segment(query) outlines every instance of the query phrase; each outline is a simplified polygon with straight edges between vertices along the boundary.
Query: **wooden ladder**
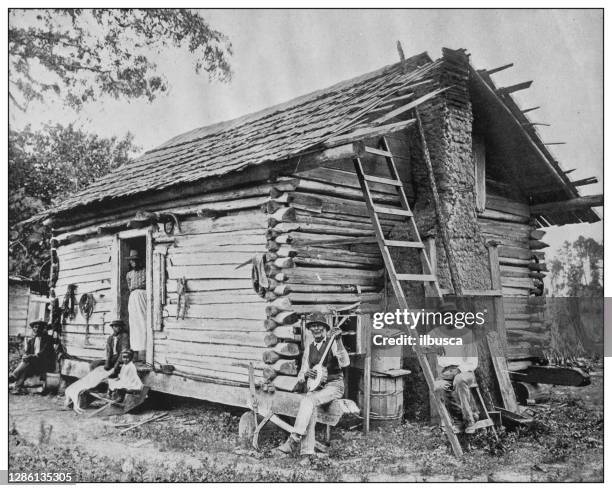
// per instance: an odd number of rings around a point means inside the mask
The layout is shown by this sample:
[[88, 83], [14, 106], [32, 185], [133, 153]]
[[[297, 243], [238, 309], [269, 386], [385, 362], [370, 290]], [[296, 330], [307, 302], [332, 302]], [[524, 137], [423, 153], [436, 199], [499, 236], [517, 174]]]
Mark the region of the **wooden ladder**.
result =
[[[379, 246], [394, 293], [401, 309], [409, 309], [408, 303], [402, 287], [402, 282], [416, 282], [429, 284], [437, 297], [442, 299], [442, 295], [435, 275], [421, 239], [399, 175], [393, 156], [389, 150], [386, 138], [382, 137], [378, 148], [365, 146], [364, 153], [376, 157], [384, 157], [391, 177], [382, 177], [365, 173], [361, 157], [354, 158], [354, 163], [357, 175], [365, 200], [368, 212], [373, 224], [377, 242]], [[446, 407], [440, 396], [434, 389], [434, 375], [425, 354], [418, 344], [414, 344], [414, 349], [428, 385], [432, 400], [442, 421], [444, 430], [456, 457], [460, 457], [463, 452], [457, 437], [453, 430], [452, 420]], [[398, 273], [390, 253], [390, 248], [407, 248], [416, 249], [420, 256], [423, 272], [419, 273]], [[380, 215], [390, 215], [402, 217], [407, 223], [412, 240], [390, 240], [385, 237], [381, 224]], [[377, 204], [374, 200], [369, 183], [382, 184], [394, 188], [400, 200], [401, 208]]]

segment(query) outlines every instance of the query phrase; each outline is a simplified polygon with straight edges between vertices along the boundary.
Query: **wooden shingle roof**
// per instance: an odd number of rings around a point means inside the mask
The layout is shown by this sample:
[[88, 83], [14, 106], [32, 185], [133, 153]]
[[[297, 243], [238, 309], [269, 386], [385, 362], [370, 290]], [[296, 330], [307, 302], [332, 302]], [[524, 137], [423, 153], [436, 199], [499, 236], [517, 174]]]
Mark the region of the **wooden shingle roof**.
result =
[[246, 167], [284, 159], [303, 152], [317, 144], [347, 124], [354, 116], [393, 89], [409, 83], [424, 80], [442, 62], [433, 60], [425, 53], [406, 59], [404, 71], [398, 63], [267, 109], [233, 120], [197, 129], [178, 136], [97, 180], [85, 189], [63, 201], [61, 205], [50, 211], [53, 215], [77, 207], [93, 205], [107, 199], [125, 198], [142, 192], [160, 190], [181, 184], [186, 184], [239, 171]]

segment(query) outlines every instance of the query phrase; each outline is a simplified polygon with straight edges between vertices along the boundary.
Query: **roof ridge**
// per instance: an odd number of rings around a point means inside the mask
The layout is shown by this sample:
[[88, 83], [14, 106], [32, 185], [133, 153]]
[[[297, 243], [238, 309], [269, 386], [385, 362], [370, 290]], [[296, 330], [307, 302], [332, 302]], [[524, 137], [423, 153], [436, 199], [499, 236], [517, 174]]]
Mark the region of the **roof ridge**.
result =
[[[348, 88], [389, 73], [401, 67], [402, 62], [397, 62], [357, 76], [352, 78], [337, 82], [333, 85], [298, 96], [281, 103], [228, 120], [221, 121], [185, 132], [170, 139], [158, 146], [143, 153], [145, 155], [172, 147], [190, 143], [234, 129], [244, 124], [250, 124], [258, 120], [315, 100], [320, 96], [327, 95], [339, 90]], [[427, 60], [423, 65], [418, 65], [414, 68], [419, 68], [434, 61], [426, 51], [407, 58], [404, 62], [404, 66], [416, 63], [421, 60]], [[208, 128], [207, 132], [191, 139], [181, 139], [192, 133], [206, 131]]]

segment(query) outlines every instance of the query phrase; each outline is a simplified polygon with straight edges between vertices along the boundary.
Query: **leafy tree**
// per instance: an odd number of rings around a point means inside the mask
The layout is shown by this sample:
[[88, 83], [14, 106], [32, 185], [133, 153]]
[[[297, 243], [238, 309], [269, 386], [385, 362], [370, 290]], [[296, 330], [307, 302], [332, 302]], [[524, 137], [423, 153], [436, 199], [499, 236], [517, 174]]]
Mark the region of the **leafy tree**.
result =
[[61, 201], [65, 197], [86, 186], [94, 180], [123, 164], [138, 150], [133, 143], [133, 136], [129, 133], [123, 137], [102, 138], [70, 125], [66, 126], [49, 124], [39, 131], [33, 131], [28, 127], [22, 131], [9, 130], [9, 225], [10, 229], [9, 262], [9, 273], [35, 278], [42, 276], [49, 257], [49, 247], [50, 231], [40, 223], [19, 224], [23, 221]]
[[[552, 294], [559, 296], [568, 296], [572, 297], [587, 296], [603, 296], [603, 290], [599, 265], [603, 258], [603, 244], [591, 238], [580, 237], [572, 243], [566, 240], [558, 251], [555, 258], [550, 262], [551, 272]], [[589, 275], [584, 265], [588, 265]]]
[[9, 98], [13, 105], [23, 110], [31, 100], [41, 100], [48, 95], [58, 96], [77, 110], [86, 102], [95, 100], [104, 94], [117, 98], [145, 98], [150, 101], [168, 90], [166, 78], [157, 69], [150, 55], [169, 47], [186, 47], [193, 56], [195, 73], [207, 72], [210, 78], [217, 78], [223, 81], [229, 80], [231, 73], [228, 59], [232, 54], [230, 42], [222, 33], [213, 29], [197, 12], [186, 9], [46, 9], [36, 10], [10, 9], [9, 15]]

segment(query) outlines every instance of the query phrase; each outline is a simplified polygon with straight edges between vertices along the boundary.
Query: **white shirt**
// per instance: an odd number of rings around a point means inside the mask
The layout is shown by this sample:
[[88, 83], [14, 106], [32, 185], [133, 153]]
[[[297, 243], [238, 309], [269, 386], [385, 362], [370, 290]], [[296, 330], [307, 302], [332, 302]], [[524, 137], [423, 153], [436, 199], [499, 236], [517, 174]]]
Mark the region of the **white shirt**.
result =
[[454, 365], [458, 367], [461, 372], [474, 371], [478, 365], [478, 355], [477, 346], [474, 339], [473, 334], [470, 330], [464, 330], [458, 331], [450, 330], [434, 329], [429, 336], [452, 337], [461, 337], [463, 345], [447, 345], [443, 347], [444, 355], [437, 356], [437, 360], [438, 366], [442, 369]]
[[133, 390], [138, 390], [142, 389], [143, 385], [138, 375], [137, 370], [133, 362], [129, 362], [129, 363], [122, 365], [117, 379], [109, 378], [108, 383], [109, 389], [114, 390], [120, 389]]
[[34, 353], [35, 355], [39, 354], [40, 350], [41, 341], [41, 337], [40, 336], [36, 336], [34, 340]]

